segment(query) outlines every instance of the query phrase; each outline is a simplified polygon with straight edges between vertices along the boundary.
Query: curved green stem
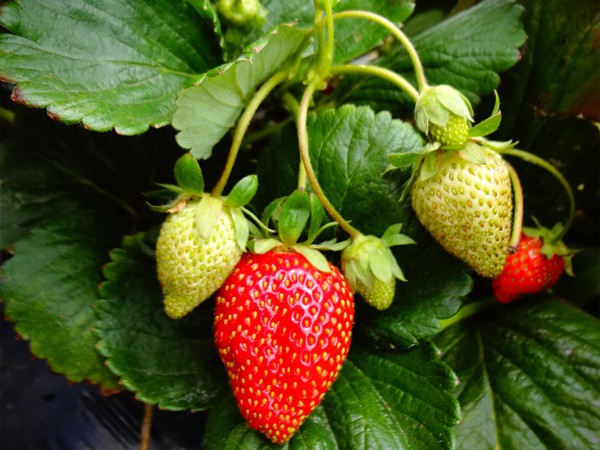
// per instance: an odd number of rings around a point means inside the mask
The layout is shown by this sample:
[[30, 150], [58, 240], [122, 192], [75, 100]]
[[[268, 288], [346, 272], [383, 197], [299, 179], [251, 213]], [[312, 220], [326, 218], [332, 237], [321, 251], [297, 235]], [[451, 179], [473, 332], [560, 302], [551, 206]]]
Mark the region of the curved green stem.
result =
[[513, 189], [514, 197], [514, 211], [513, 224], [509, 246], [511, 253], [517, 251], [518, 246], [521, 236], [523, 221], [524, 204], [523, 197], [523, 192], [521, 183], [517, 173], [513, 167], [508, 162], [504, 161], [508, 169]]
[[455, 315], [448, 319], [439, 320], [440, 325], [442, 330], [444, 330], [450, 326], [460, 321], [480, 312], [490, 308], [498, 305], [498, 302], [493, 299], [489, 299], [487, 300], [479, 301], [472, 303], [467, 304], [462, 307]]
[[499, 153], [518, 157], [525, 161], [536, 165], [544, 169], [553, 175], [561, 184], [565, 190], [569, 201], [569, 216], [562, 229], [557, 235], [553, 237], [551, 243], [557, 243], [562, 239], [569, 229], [572, 223], [575, 213], [575, 201], [573, 192], [568, 182], [558, 170], [544, 159], [526, 151], [512, 148], [499, 150]]
[[409, 56], [413, 65], [419, 90], [422, 91], [427, 85], [426, 79], [423, 67], [417, 52], [416, 50], [406, 35], [393, 23], [381, 15], [366, 11], [350, 10], [337, 13], [333, 15], [333, 19], [336, 20], [347, 18], [357, 18], [369, 20], [379, 24], [389, 30], [396, 39], [403, 45]]
[[419, 92], [404, 78], [398, 74], [388, 69], [382, 67], [369, 65], [335, 65], [331, 67], [331, 73], [335, 75], [354, 74], [375, 76], [386, 80], [397, 86], [403, 91], [410, 96], [412, 100], [416, 102], [419, 97]]
[[220, 178], [210, 194], [215, 198], [221, 195], [226, 185], [234, 165], [245, 134], [254, 115], [261, 104], [273, 89], [288, 77], [289, 72], [286, 70], [274, 74], [258, 89], [246, 107], [238, 122], [236, 127], [226, 163]]
[[307, 118], [310, 102], [315, 91], [321, 80], [316, 78], [307, 86], [300, 103], [298, 118], [298, 141], [302, 163], [306, 172], [307, 177], [314, 192], [317, 196], [325, 209], [336, 222], [353, 238], [358, 236], [362, 233], [353, 227], [344, 219], [327, 198], [318, 181], [310, 161], [309, 144], [307, 125]]

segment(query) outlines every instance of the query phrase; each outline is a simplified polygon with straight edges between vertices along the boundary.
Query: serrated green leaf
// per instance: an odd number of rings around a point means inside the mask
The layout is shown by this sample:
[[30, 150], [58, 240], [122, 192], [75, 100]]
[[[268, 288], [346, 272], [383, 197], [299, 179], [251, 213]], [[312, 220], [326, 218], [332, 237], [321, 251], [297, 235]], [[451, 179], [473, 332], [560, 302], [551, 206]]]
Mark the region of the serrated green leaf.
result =
[[187, 3], [176, 0], [130, 3], [117, 0], [75, 1], [53, 1], [25, 0], [6, 4], [2, 10], [1, 25], [11, 32], [0, 35], [0, 77], [18, 83], [13, 95], [15, 100], [28, 106], [45, 107], [52, 116], [68, 123], [82, 122], [87, 128], [98, 131], [106, 131], [114, 128], [118, 133], [128, 135], [144, 133], [148, 128], [169, 125], [175, 109], [175, 97], [182, 88], [192, 85], [201, 74], [220, 63], [220, 51], [209, 13], [201, 9], [195, 10]]
[[98, 300], [97, 287], [102, 278], [100, 265], [106, 260], [108, 251], [119, 238], [120, 223], [107, 210], [79, 209], [48, 220], [27, 237], [19, 241], [15, 247], [13, 256], [2, 267], [2, 283], [0, 287], [0, 296], [6, 305], [5, 313], [10, 320], [15, 322], [15, 329], [23, 339], [30, 341], [31, 351], [37, 358], [46, 358], [53, 371], [63, 374], [70, 380], [75, 382], [88, 381], [100, 384], [109, 391], [119, 389], [116, 377], [105, 365], [104, 361], [96, 349], [97, 339], [93, 331], [95, 323], [94, 306]]
[[310, 215], [311, 208], [309, 194], [304, 190], [295, 190], [284, 202], [279, 216], [278, 227], [279, 237], [284, 244], [290, 246], [295, 244], [299, 238], [308, 222]]
[[198, 196], [202, 195], [204, 191], [204, 178], [200, 166], [195, 158], [190, 153], [186, 153], [179, 158], [176, 163], [174, 169], [174, 175], [179, 187], [185, 191]]
[[244, 206], [250, 202], [256, 193], [258, 186], [258, 179], [256, 175], [248, 175], [236, 183], [225, 199], [224, 204], [233, 208], [239, 208]]
[[[510, 0], [485, 0], [466, 10], [449, 18], [442, 22], [411, 38], [424, 67], [429, 85], [448, 84], [459, 90], [473, 105], [477, 104], [481, 96], [490, 92], [498, 86], [500, 73], [508, 69], [519, 61], [521, 45], [525, 42], [525, 35], [520, 20], [523, 8]], [[337, 94], [341, 100], [370, 106], [377, 110], [403, 111], [412, 110], [413, 104], [406, 95], [393, 85], [380, 80], [359, 81], [355, 78], [349, 80], [339, 88]], [[413, 68], [405, 50], [401, 47], [376, 62], [377, 64], [397, 72], [410, 80], [414, 80]]]
[[288, 25], [281, 25], [264, 38], [250, 46], [247, 52], [233, 62], [220, 67], [205, 75], [196, 85], [181, 92], [177, 100], [177, 109], [173, 117], [173, 126], [180, 131], [177, 136], [177, 141], [182, 148], [190, 149], [195, 158], [204, 159], [210, 157], [213, 147], [233, 126], [250, 99], [254, 90], [272, 74], [281, 69], [287, 59], [297, 51], [307, 32]]
[[439, 362], [435, 348], [428, 344], [423, 345], [407, 351], [375, 351], [354, 345], [339, 375], [322, 402], [287, 444], [280, 446], [271, 443], [258, 433], [251, 430], [241, 417], [231, 394], [222, 396], [217, 407], [211, 410], [208, 418], [205, 445], [208, 449], [261, 449], [278, 448], [291, 450], [376, 448], [381, 449], [453, 449], [452, 429], [459, 419], [458, 403], [451, 393], [457, 379], [446, 365]]
[[594, 448], [600, 440], [600, 411], [598, 407], [600, 392], [598, 375], [600, 371], [600, 328], [598, 320], [562, 301], [536, 298], [496, 309], [461, 322], [445, 330], [436, 340], [443, 352], [443, 358], [456, 372], [461, 381], [456, 392], [463, 408], [463, 419], [457, 429], [457, 447], [477, 450], [501, 448], [545, 449], [550, 448]]
[[111, 369], [120, 376], [124, 386], [136, 393], [136, 397], [147, 403], [158, 404], [162, 409], [177, 410], [185, 409], [196, 410], [206, 409], [219, 391], [226, 383], [226, 377], [212, 338], [212, 305], [203, 305], [181, 320], [172, 320], [164, 313], [161, 290], [157, 280], [154, 253], [154, 241], [143, 233], [125, 238], [121, 247], [112, 252], [111, 261], [104, 269], [106, 280], [101, 287], [102, 300], [98, 302], [96, 313], [98, 318], [96, 330], [100, 339], [99, 350], [106, 358]]

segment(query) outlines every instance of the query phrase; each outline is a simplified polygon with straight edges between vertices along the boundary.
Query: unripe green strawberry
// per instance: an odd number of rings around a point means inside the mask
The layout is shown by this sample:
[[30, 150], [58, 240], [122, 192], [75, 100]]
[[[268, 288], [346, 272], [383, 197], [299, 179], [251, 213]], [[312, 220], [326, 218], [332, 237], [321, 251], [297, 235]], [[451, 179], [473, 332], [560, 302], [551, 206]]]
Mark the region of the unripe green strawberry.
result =
[[412, 190], [412, 204], [418, 218], [425, 227], [446, 250], [471, 266], [476, 272], [485, 277], [495, 278], [502, 272], [508, 252], [512, 228], [513, 202], [512, 188], [508, 168], [499, 154], [482, 146], [479, 151], [485, 163], [479, 164], [461, 158], [458, 152], [446, 151], [440, 155], [436, 174], [426, 179], [417, 179]]
[[467, 140], [470, 127], [468, 119], [450, 112], [448, 120], [445, 126], [441, 126], [434, 123], [430, 123], [429, 128], [429, 135], [443, 146], [456, 145], [464, 144]]
[[362, 296], [368, 304], [379, 310], [385, 310], [392, 304], [395, 293], [396, 278], [392, 277], [387, 282], [375, 279], [371, 287], [367, 286], [359, 280], [357, 283], [357, 287], [356, 292]]
[[164, 222], [157, 241], [156, 254], [158, 277], [163, 290], [165, 311], [172, 318], [182, 318], [216, 291], [230, 274], [240, 259], [243, 252], [236, 241], [235, 227], [229, 209], [224, 206], [213, 211], [218, 217], [208, 238], [203, 238], [198, 231], [197, 220], [202, 221], [203, 217], [198, 217], [199, 199], [186, 204], [183, 209], [170, 215]]
[[281, 444], [289, 440], [319, 403], [337, 376], [349, 351], [354, 315], [354, 300], [349, 286], [339, 270], [329, 262], [329, 273], [316, 268], [300, 252], [271, 250], [263, 254], [245, 254], [232, 274], [218, 291], [216, 303], [214, 329], [215, 343], [227, 371], [234, 395], [241, 413], [250, 427], [263, 433], [274, 443]]

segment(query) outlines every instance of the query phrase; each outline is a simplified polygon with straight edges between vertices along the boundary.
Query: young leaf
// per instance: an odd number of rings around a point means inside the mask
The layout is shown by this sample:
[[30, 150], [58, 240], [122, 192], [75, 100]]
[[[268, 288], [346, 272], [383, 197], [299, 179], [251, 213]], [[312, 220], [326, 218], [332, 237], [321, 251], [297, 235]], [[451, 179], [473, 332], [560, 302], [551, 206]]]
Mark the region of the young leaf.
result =
[[178, 0], [165, 0], [158, 2], [127, 2], [110, 0], [55, 2], [25, 0], [3, 4], [0, 24], [13, 34], [4, 33], [0, 34], [0, 78], [18, 83], [12, 97], [20, 103], [34, 107], [46, 107], [51, 115], [67, 123], [82, 122], [87, 128], [98, 131], [107, 131], [114, 128], [120, 134], [130, 135], [144, 133], [149, 127], [163, 126], [170, 123], [175, 109], [175, 97], [182, 88], [190, 86], [198, 79], [198, 75], [220, 64], [220, 50], [209, 11], [201, 9], [195, 10], [189, 3]]
[[310, 201], [308, 193], [304, 190], [296, 190], [289, 196], [283, 204], [279, 218], [278, 227], [279, 237], [284, 244], [290, 246], [295, 244], [301, 235], [308, 221], [310, 214]]
[[475, 316], [448, 328], [436, 340], [443, 353], [443, 358], [456, 372], [461, 381], [456, 390], [463, 412], [463, 419], [457, 429], [457, 447], [478, 450], [501, 448], [594, 448], [600, 440], [600, 410], [597, 404], [600, 394], [598, 375], [600, 371], [600, 328], [598, 320], [563, 301], [537, 298], [530, 302], [526, 300]]
[[225, 205], [234, 208], [239, 208], [244, 206], [250, 202], [256, 193], [258, 186], [258, 179], [256, 175], [250, 175], [243, 178], [235, 184], [231, 191], [227, 196], [224, 202]]
[[250, 46], [247, 51], [235, 61], [217, 68], [203, 76], [198, 84], [182, 91], [177, 100], [177, 109], [173, 118], [173, 126], [180, 131], [177, 136], [177, 141], [182, 148], [190, 149], [195, 158], [204, 159], [210, 157], [213, 147], [235, 123], [238, 117], [249, 101], [254, 90], [272, 74], [281, 69], [286, 60], [297, 51], [308, 32], [296, 29], [288, 25], [281, 25], [268, 35]]
[[195, 158], [190, 153], [186, 153], [177, 160], [174, 169], [174, 175], [178, 185], [181, 188], [185, 191], [195, 195], [200, 196], [204, 193], [204, 181], [202, 172], [200, 166]]
[[155, 262], [153, 251], [154, 241], [144, 234], [138, 234], [124, 239], [122, 248], [115, 249], [111, 254], [112, 260], [104, 269], [106, 280], [102, 285], [100, 291], [103, 300], [98, 302], [96, 313], [99, 321], [95, 329], [100, 339], [99, 350], [107, 358], [109, 367], [120, 376], [124, 386], [133, 391], [140, 400], [171, 410], [199, 410], [206, 409], [219, 390], [226, 384], [226, 376], [213, 343], [211, 306], [205, 304], [181, 320], [171, 320], [163, 311], [162, 292], [157, 280]]

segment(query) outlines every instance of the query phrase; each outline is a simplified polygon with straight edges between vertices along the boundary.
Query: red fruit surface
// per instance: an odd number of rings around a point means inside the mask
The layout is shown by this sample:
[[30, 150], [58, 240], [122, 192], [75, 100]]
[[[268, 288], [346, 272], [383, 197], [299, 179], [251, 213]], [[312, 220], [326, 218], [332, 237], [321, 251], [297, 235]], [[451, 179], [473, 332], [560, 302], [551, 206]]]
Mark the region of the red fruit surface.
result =
[[221, 358], [226, 367], [234, 395], [242, 415], [251, 427], [263, 433], [274, 443], [284, 443], [293, 435], [318, 404], [337, 376], [349, 350], [354, 314], [354, 299], [348, 284], [337, 268], [330, 264], [330, 273], [320, 272], [300, 254], [293, 252], [271, 251], [261, 255], [246, 253], [218, 292], [215, 314], [215, 341]]
[[564, 269], [564, 259], [559, 255], [555, 255], [550, 258], [541, 253], [543, 243], [542, 239], [523, 235], [519, 244], [517, 252], [508, 256], [502, 273], [492, 283], [495, 298], [502, 303], [508, 303], [527, 294], [537, 293], [550, 288], [557, 283]]

